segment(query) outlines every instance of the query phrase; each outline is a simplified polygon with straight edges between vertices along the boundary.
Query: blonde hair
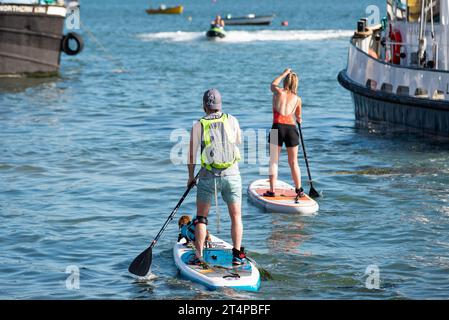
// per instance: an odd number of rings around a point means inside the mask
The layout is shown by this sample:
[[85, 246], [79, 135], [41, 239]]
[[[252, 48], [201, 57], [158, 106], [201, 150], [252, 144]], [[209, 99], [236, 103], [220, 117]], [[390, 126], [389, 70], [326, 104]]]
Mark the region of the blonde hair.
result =
[[295, 94], [297, 94], [299, 79], [296, 73], [292, 72], [285, 77], [283, 81], [283, 85], [284, 89], [289, 91]]

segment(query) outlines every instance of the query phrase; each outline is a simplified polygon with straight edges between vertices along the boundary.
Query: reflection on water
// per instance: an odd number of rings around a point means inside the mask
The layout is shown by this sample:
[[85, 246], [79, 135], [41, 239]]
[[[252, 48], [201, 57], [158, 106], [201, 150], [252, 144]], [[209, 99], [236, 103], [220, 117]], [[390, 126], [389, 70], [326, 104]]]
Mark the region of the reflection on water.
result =
[[414, 128], [396, 124], [388, 123], [390, 122], [357, 120], [356, 122], [357, 132], [361, 134], [365, 134], [372, 135], [389, 139], [404, 139], [408, 138], [415, 139], [420, 141], [425, 140], [433, 145], [441, 145], [446, 147], [446, 150], [449, 146], [449, 137], [439, 136], [425, 132]]
[[449, 174], [449, 169], [440, 168], [412, 167], [403, 167], [399, 168], [366, 168], [358, 170], [352, 171], [338, 171], [334, 174], [343, 175], [373, 175], [377, 176], [396, 175], [417, 175], [440, 174]]
[[[384, 131], [372, 125], [368, 129], [356, 126], [350, 94], [338, 85], [335, 77], [347, 64], [348, 40], [345, 33], [337, 38], [272, 42], [268, 39], [222, 44], [205, 41], [143, 41], [138, 35], [168, 32], [178, 40], [177, 31], [203, 34], [215, 12], [250, 12], [262, 6], [289, 20], [291, 30], [350, 30], [369, 4], [385, 6], [384, 0], [319, 1], [328, 15], [324, 20], [316, 16], [318, 1], [292, 1], [285, 7], [278, 1], [219, 1], [209, 5], [203, 0], [188, 0], [192, 21], [181, 15], [176, 17], [148, 17], [140, 1], [98, 0], [85, 2], [83, 20], [116, 60], [120, 60], [129, 72], [110, 72], [117, 67], [86, 37], [85, 51], [75, 58], [62, 56], [61, 78], [39, 79], [0, 79], [0, 298], [69, 299], [237, 299], [249, 297], [259, 299], [329, 299], [448, 298], [449, 190], [449, 143], [441, 138], [410, 134], [397, 129]], [[222, 92], [224, 109], [237, 117], [243, 129], [265, 130], [271, 126], [272, 117], [270, 83], [287, 66], [299, 71], [301, 79], [299, 91], [304, 103], [303, 132], [315, 187], [326, 195], [319, 198], [320, 212], [312, 217], [264, 212], [249, 202], [243, 201], [245, 247], [258, 264], [272, 273], [274, 279], [262, 283], [260, 292], [248, 294], [226, 290], [209, 291], [178, 276], [171, 252], [178, 233], [176, 223], [172, 222], [154, 249], [152, 271], [158, 277], [144, 283], [137, 283], [127, 270], [129, 264], [149, 243], [158, 232], [185, 189], [187, 174], [186, 165], [175, 165], [169, 160], [175, 142], [169, 140], [173, 130], [190, 129], [192, 122], [202, 117], [201, 102], [203, 90], [215, 86]], [[363, 275], [367, 266], [377, 264], [381, 273], [381, 291], [373, 292], [365, 289]], [[241, 168], [244, 189], [254, 180], [267, 177], [259, 175], [262, 164], [242, 163]], [[65, 286], [66, 266], [80, 266], [80, 291], [68, 291]], [[273, 35], [289, 35], [288, 29], [278, 25], [251, 28], [251, 34], [265, 34], [264, 30], [282, 30]], [[280, 180], [291, 181], [290, 171], [284, 151], [279, 166]], [[179, 213], [195, 213], [195, 194], [194, 190], [183, 203]], [[229, 220], [222, 209], [222, 235], [229, 242]], [[307, 173], [301, 151], [299, 160], [305, 185]]]
[[305, 219], [298, 214], [280, 214], [272, 213], [272, 217], [271, 226], [267, 226], [266, 230], [270, 233], [267, 234], [267, 246], [272, 254], [281, 254], [285, 253], [294, 254], [301, 254], [300, 246], [310, 237], [305, 234], [304, 228], [305, 224], [302, 220]]
[[55, 83], [61, 79], [58, 77], [0, 77], [0, 93], [19, 93], [31, 88], [53, 83]]

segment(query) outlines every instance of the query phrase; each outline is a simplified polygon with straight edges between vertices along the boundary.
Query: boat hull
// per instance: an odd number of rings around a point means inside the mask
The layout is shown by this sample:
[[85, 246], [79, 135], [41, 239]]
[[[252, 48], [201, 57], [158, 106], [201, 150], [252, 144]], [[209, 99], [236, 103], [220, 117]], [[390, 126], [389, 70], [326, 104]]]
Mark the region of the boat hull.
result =
[[275, 16], [263, 16], [257, 17], [257, 16], [253, 18], [243, 17], [230, 18], [230, 19], [227, 18], [223, 19], [226, 25], [269, 25], [271, 24], [274, 17]]
[[351, 80], [346, 73], [346, 69], [339, 73], [338, 79], [339, 83], [351, 92], [355, 109], [355, 116], [356, 120], [366, 122], [372, 121], [377, 122], [384, 122], [407, 127], [423, 132], [442, 136], [449, 137], [449, 102], [444, 100], [438, 101], [428, 99], [405, 96], [374, 90], [364, 87]]
[[63, 37], [63, 29], [65, 17], [60, 16], [32, 13], [0, 12], [0, 75], [35, 74], [41, 73], [50, 75], [57, 74], [60, 66], [61, 45], [61, 41]]
[[179, 6], [170, 8], [162, 9], [148, 9], [146, 10], [147, 14], [182, 14], [184, 8], [182, 7], [184, 6]]

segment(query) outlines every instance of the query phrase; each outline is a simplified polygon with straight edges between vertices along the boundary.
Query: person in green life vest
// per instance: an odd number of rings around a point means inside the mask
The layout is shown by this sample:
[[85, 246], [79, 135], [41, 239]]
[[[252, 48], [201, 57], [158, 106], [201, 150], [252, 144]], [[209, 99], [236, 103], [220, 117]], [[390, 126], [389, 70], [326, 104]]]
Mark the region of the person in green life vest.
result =
[[240, 265], [246, 263], [246, 256], [241, 246], [243, 233], [243, 228], [241, 212], [242, 184], [238, 165], [240, 154], [237, 145], [241, 143], [241, 132], [237, 118], [222, 112], [222, 101], [220, 92], [216, 89], [208, 89], [203, 96], [203, 109], [206, 115], [194, 124], [191, 131], [188, 158], [188, 170], [189, 174], [188, 185], [194, 181], [195, 164], [198, 151], [200, 147], [201, 166], [197, 188], [197, 196], [196, 200], [197, 214], [195, 220], [195, 241], [196, 255], [189, 263], [195, 265], [201, 264], [208, 222], [207, 218], [210, 210], [212, 201], [215, 197], [215, 192], [220, 192], [224, 201], [226, 202], [231, 220], [231, 236], [233, 244], [233, 265]]

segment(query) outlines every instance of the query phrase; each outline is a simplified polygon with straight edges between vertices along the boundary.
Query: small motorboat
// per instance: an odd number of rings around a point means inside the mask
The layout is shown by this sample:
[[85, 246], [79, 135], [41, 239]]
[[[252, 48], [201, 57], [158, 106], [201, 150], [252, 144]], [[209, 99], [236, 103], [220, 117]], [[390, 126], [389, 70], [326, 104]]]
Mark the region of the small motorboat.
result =
[[184, 7], [181, 5], [180, 5], [173, 7], [166, 7], [165, 5], [161, 5], [159, 8], [155, 9], [148, 9], [146, 10], [147, 14], [181, 14], [183, 11]]
[[206, 37], [209, 39], [215, 39], [224, 38], [226, 37], [226, 33], [223, 27], [214, 26], [210, 26], [212, 27], [206, 32]]
[[258, 16], [254, 14], [249, 14], [245, 16], [241, 17], [233, 17], [229, 14], [223, 19], [226, 25], [270, 25], [275, 16], [274, 14], [272, 15]]

